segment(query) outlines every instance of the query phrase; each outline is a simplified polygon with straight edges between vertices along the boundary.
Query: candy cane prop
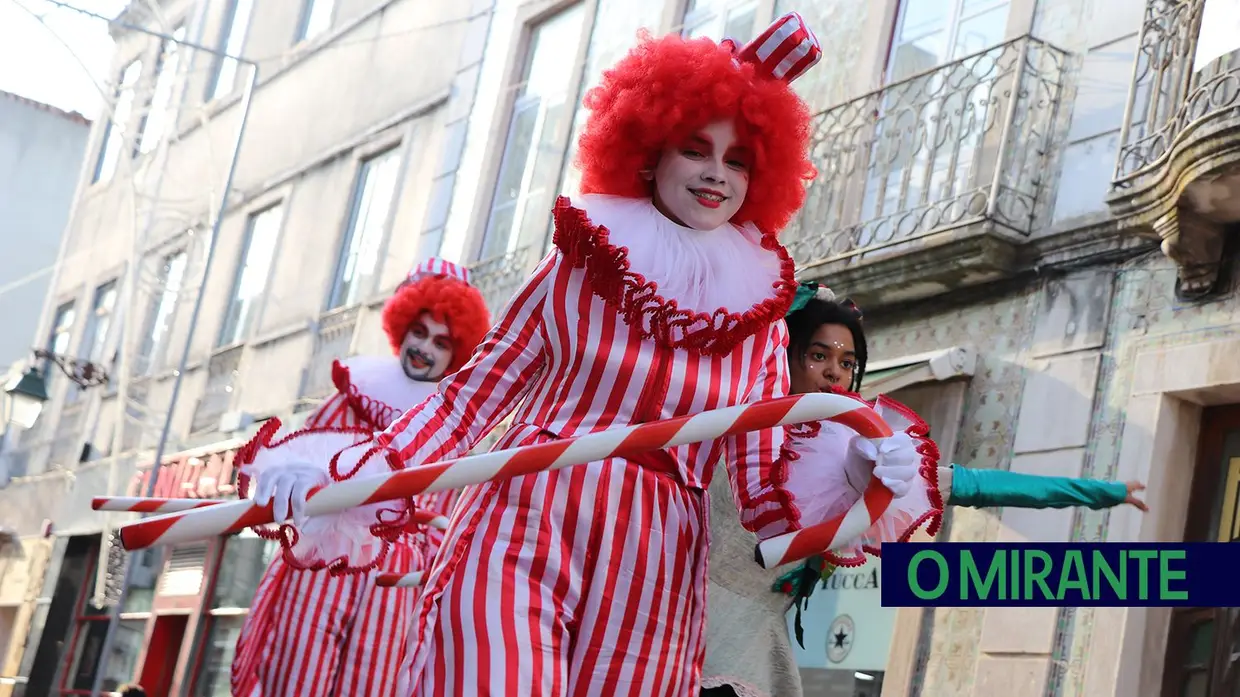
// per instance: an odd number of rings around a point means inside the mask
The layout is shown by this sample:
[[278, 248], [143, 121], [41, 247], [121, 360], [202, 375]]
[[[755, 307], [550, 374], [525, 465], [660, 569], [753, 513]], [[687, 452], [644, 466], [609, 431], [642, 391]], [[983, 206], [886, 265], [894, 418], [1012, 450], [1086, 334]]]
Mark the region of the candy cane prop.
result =
[[882, 517], [893, 498], [893, 493], [877, 478], [873, 477], [862, 497], [840, 516], [796, 531], [773, 537], [759, 543], [755, 550], [755, 561], [765, 569], [772, 569], [782, 565], [799, 561], [851, 542], [864, 533]]
[[[229, 503], [229, 500], [177, 498], [153, 498], [101, 496], [92, 498], [92, 509], [99, 511], [137, 512], [146, 513], [167, 513], [183, 511]], [[449, 522], [447, 516], [416, 508], [412, 513], [411, 523], [428, 526], [440, 530], [446, 530]]]
[[[784, 425], [827, 420], [838, 421], [868, 438], [890, 437], [892, 430], [870, 406], [843, 395], [816, 393], [790, 396], [703, 412], [698, 414], [608, 430], [576, 437], [465, 457], [383, 474], [356, 478], [326, 485], [311, 492], [305, 506], [307, 517], [341, 512], [350, 508], [406, 498], [582, 464], [619, 456], [629, 458], [641, 453]], [[148, 518], [122, 526], [119, 531], [123, 547], [131, 551], [156, 545], [202, 540], [273, 522], [272, 505], [260, 506], [246, 500]]]
[[376, 578], [376, 585], [383, 587], [413, 588], [421, 586], [423, 578], [423, 572], [419, 571], [405, 574], [393, 573], [381, 573]]

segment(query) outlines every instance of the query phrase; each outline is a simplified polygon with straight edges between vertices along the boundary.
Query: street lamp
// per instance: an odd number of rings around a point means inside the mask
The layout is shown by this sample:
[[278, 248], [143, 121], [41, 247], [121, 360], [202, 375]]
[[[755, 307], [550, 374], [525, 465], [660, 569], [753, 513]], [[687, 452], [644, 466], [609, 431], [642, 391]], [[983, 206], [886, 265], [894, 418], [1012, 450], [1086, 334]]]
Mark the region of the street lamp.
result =
[[24, 429], [32, 428], [40, 414], [45, 403], [48, 399], [44, 378], [37, 368], [30, 367], [19, 377], [12, 378], [3, 388], [9, 399], [9, 407], [8, 422]]

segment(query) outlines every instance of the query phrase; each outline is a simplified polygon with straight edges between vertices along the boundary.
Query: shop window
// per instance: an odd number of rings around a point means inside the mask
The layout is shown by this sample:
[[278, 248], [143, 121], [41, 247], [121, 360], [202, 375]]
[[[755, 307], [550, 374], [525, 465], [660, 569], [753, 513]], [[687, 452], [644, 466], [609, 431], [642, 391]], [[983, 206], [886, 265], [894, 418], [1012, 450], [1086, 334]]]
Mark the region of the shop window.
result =
[[[1189, 542], [1240, 542], [1240, 404], [1208, 409], [1204, 413], [1184, 539]], [[1229, 683], [1234, 677], [1227, 674], [1240, 641], [1240, 608], [1172, 608], [1164, 667], [1162, 697], [1207, 697], [1211, 695], [1234, 694], [1238, 686]]]
[[209, 615], [206, 619], [206, 631], [200, 663], [191, 693], [192, 697], [228, 697], [230, 688], [230, 668], [234, 655], [235, 647], [246, 618], [246, 613], [266, 569], [280, 549], [278, 543], [251, 536], [235, 536], [227, 539], [219, 564]]

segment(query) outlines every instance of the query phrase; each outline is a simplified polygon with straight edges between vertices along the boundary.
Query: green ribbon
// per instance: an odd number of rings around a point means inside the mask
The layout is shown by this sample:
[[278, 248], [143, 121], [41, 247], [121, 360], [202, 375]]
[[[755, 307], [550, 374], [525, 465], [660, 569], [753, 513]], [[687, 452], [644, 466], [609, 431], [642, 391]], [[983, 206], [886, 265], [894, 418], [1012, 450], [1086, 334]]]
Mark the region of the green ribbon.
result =
[[792, 595], [795, 609], [794, 634], [799, 645], [804, 649], [802, 624], [801, 619], [803, 609], [807, 606], [809, 597], [820, 582], [825, 589], [827, 581], [835, 571], [836, 567], [826, 562], [825, 558], [818, 556], [811, 558], [797, 568], [782, 575], [773, 584], [772, 591]]
[[795, 293], [793, 301], [786, 315], [791, 314], [805, 307], [811, 299], [815, 297], [820, 285], [816, 282], [801, 282]]

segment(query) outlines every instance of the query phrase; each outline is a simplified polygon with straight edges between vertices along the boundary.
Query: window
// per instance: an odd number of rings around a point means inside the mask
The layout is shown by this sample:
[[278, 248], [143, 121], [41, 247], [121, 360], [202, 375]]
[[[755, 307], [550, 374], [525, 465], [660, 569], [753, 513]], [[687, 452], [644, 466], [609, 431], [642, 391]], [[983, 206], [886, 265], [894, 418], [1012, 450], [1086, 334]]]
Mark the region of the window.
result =
[[758, 1], [738, 2], [731, 0], [689, 0], [685, 14], [682, 32], [688, 38], [708, 37], [718, 40], [729, 38], [743, 45], [755, 37], [754, 22]]
[[380, 250], [393, 206], [396, 191], [400, 157], [397, 149], [392, 149], [361, 163], [352, 199], [352, 204], [339, 258], [334, 282], [328, 304], [328, 309], [352, 305], [362, 300], [366, 294], [373, 292], [379, 270]]
[[[100, 366], [110, 371], [110, 362], [105, 359], [106, 344], [111, 319], [115, 309], [117, 294], [117, 281], [113, 280], [98, 287], [94, 295], [91, 312], [88, 316], [78, 354], [81, 358]], [[80, 387], [69, 392], [68, 399], [75, 400], [85, 389]], [[109, 382], [111, 382], [111, 376], [109, 371]]]
[[888, 82], [896, 82], [921, 72], [1001, 43], [1005, 37], [1009, 0], [906, 0], [901, 3], [888, 64], [887, 77]]
[[[232, 0], [229, 6], [227, 18], [221, 36], [220, 49], [232, 56], [239, 56], [244, 48], [253, 9], [254, 0]], [[235, 58], [217, 57], [214, 77], [208, 87], [207, 97], [208, 101], [220, 98], [231, 94], [236, 85], [237, 75], [240, 65]]]
[[330, 28], [332, 24], [332, 16], [335, 5], [335, 0], [304, 0], [297, 41], [305, 41], [311, 39], [321, 34]]
[[235, 536], [227, 539], [220, 563], [207, 624], [207, 633], [200, 664], [191, 693], [192, 697], [229, 697], [229, 673], [236, 646], [249, 604], [256, 592], [263, 574], [272, 560], [281, 551], [278, 543], [249, 536]]
[[237, 272], [231, 299], [217, 345], [224, 346], [239, 342], [246, 337], [264, 292], [271, 269], [277, 237], [282, 222], [283, 210], [280, 204], [250, 216], [247, 223], [246, 238], [240, 266]]
[[[72, 329], [76, 319], [75, 307], [73, 302], [67, 302], [58, 307], [54, 316], [53, 325], [45, 349], [53, 354], [68, 355]], [[42, 370], [49, 395], [52, 391], [51, 386], [60, 371], [52, 369], [51, 361], [45, 361]]]
[[133, 680], [138, 657], [143, 647], [147, 614], [138, 617], [122, 611], [109, 656], [100, 657], [110, 618], [110, 609], [93, 605], [91, 600], [97, 578], [96, 563], [99, 557], [99, 538], [95, 536], [88, 556], [81, 561], [91, 572], [83, 576], [82, 593], [78, 601], [70, 649], [70, 668], [64, 675], [59, 695], [84, 694], [90, 692], [102, 662], [104, 673], [102, 689], [107, 692], [114, 691], [122, 684]]
[[149, 310], [138, 356], [144, 363], [144, 373], [149, 375], [162, 364], [179, 292], [183, 283], [187, 262], [186, 252], [179, 251], [164, 258], [158, 274], [159, 288], [156, 292]]
[[573, 77], [583, 21], [582, 5], [575, 5], [534, 27], [520, 84], [514, 86], [515, 95], [497, 181], [479, 258], [484, 259], [504, 254], [545, 235], [562, 162], [566, 130], [574, 106], [564, 90]]
[[158, 145], [166, 130], [169, 123], [175, 123], [176, 108], [173, 96], [182, 50], [177, 42], [185, 40], [187, 32], [185, 25], [179, 25], [172, 34], [175, 41], [164, 40], [157, 64], [157, 78], [140, 133], [139, 144], [139, 153], [148, 153]]
[[135, 89], [142, 72], [142, 61], [133, 61], [126, 66], [121, 74], [110, 121], [106, 124], [94, 181], [108, 181], [114, 175], [121, 151], [129, 121], [132, 115]]

